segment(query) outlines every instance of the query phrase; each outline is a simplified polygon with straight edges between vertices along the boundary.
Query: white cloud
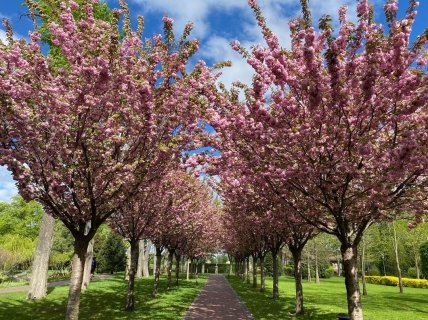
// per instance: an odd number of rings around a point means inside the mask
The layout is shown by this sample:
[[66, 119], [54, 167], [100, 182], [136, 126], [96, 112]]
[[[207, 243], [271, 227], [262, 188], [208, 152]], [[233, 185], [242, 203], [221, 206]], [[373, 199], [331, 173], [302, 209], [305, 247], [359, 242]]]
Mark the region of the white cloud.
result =
[[4, 166], [0, 166], [0, 201], [10, 201], [13, 196], [15, 196], [18, 192], [14, 181], [10, 172]]

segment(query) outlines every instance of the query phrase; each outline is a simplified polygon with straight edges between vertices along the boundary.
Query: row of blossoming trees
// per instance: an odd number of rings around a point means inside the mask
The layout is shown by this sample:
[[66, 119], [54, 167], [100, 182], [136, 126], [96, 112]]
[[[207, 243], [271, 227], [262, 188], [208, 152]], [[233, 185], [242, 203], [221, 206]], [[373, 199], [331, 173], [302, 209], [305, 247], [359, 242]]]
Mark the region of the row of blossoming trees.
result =
[[[225, 207], [224, 247], [243, 263], [250, 254], [262, 260], [268, 250], [275, 256], [284, 243], [289, 246], [295, 261], [297, 313], [303, 312], [300, 266], [300, 254], [307, 240], [320, 231], [335, 235], [341, 244], [350, 319], [363, 319], [356, 266], [357, 247], [367, 227], [376, 221], [393, 218], [405, 210], [418, 220], [425, 213], [427, 202], [428, 80], [426, 66], [427, 31], [412, 44], [408, 40], [418, 4], [412, 0], [404, 19], [397, 20], [397, 0], [386, 3], [387, 29], [376, 23], [367, 0], [358, 0], [358, 23], [347, 21], [345, 7], [339, 10], [340, 29], [335, 33], [328, 16], [321, 19], [318, 30], [313, 27], [307, 0], [301, 0], [303, 17], [291, 21], [292, 46], [285, 50], [268, 27], [255, 0], [250, 1], [267, 46], [256, 46], [249, 52], [237, 42], [232, 45], [254, 69], [253, 84], [249, 87], [237, 81], [231, 90], [217, 90], [216, 76], [202, 61], [190, 69], [188, 62], [199, 46], [196, 40], [187, 40], [192, 25], [186, 25], [182, 38], [174, 39], [171, 18], [164, 18], [164, 38], [157, 34], [150, 40], [142, 41], [143, 19], [136, 32], [132, 31], [126, 6], [114, 11], [111, 23], [94, 19], [93, 6], [98, 0], [83, 0], [81, 7], [72, 0], [63, 2], [59, 21], [48, 24], [53, 44], [61, 53], [64, 63], [60, 66], [41, 52], [39, 34], [33, 31], [30, 43], [14, 40], [10, 30], [8, 43], [0, 45], [1, 149], [0, 163], [9, 167], [22, 195], [28, 199], [37, 199], [49, 213], [62, 221], [75, 237], [75, 255], [67, 311], [67, 319], [76, 319], [85, 257], [88, 245], [99, 226], [107, 221], [131, 243], [131, 266], [127, 305], [132, 310], [137, 240], [150, 234], [158, 255], [164, 247], [169, 249], [169, 267], [175, 254], [197, 255], [212, 246], [208, 234], [207, 224], [216, 225], [216, 210], [206, 205], [210, 197], [198, 181], [178, 169], [184, 150], [208, 145], [221, 152], [219, 157], [198, 155], [189, 161], [190, 165], [205, 164], [206, 172], [222, 177], [217, 186]], [[210, 123], [215, 130], [214, 135], [204, 132], [203, 121]], [[275, 273], [274, 297], [278, 296], [277, 277]], [[117, 26], [122, 12], [124, 16], [122, 29]]]
[[[77, 319], [84, 266], [88, 245], [101, 224], [107, 222], [131, 243], [131, 261], [127, 301], [127, 310], [134, 309], [134, 281], [138, 256], [138, 240], [149, 237], [156, 245], [157, 253], [166, 247], [171, 254], [197, 257], [214, 245], [212, 233], [216, 231], [216, 209], [212, 207], [210, 194], [196, 178], [180, 169], [180, 159], [184, 150], [192, 149], [195, 138], [201, 130], [198, 125], [201, 102], [201, 91], [210, 72], [202, 62], [189, 71], [188, 60], [198, 50], [198, 41], [188, 39], [192, 26], [188, 24], [179, 40], [175, 41], [170, 17], [164, 18], [164, 37], [159, 35], [142, 42], [143, 20], [139, 19], [138, 31], [132, 31], [126, 3], [121, 2], [121, 10], [113, 10], [111, 23], [93, 17], [97, 0], [62, 2], [58, 21], [48, 23], [51, 44], [60, 54], [61, 62], [42, 53], [39, 32], [31, 32], [29, 44], [24, 40], [15, 41], [11, 29], [7, 23], [8, 42], [0, 44], [0, 93], [1, 99], [0, 164], [8, 167], [17, 183], [20, 194], [27, 199], [37, 199], [47, 212], [63, 222], [75, 238], [71, 278], [66, 319]], [[35, 1], [29, 1], [33, 13], [45, 14]]]
[[[330, 17], [321, 18], [317, 30], [313, 25], [307, 1], [302, 0], [302, 18], [290, 21], [291, 49], [282, 48], [277, 38], [268, 27], [256, 1], [250, 0], [249, 3], [254, 12], [266, 42], [266, 46], [256, 45], [249, 52], [236, 41], [232, 45], [254, 70], [252, 86], [247, 86], [237, 81], [230, 91], [210, 92], [209, 120], [216, 132], [206, 139], [220, 152], [222, 156], [206, 158], [197, 155], [192, 162], [207, 163], [207, 172], [221, 176], [219, 191], [224, 200], [227, 224], [230, 229], [227, 242], [228, 249], [242, 262], [250, 255], [261, 260], [267, 251], [271, 251], [274, 258], [282, 245], [287, 244], [293, 254], [296, 280], [296, 313], [303, 313], [303, 305], [300, 269], [300, 254], [307, 240], [320, 231], [336, 236], [341, 244], [349, 315], [351, 319], [363, 319], [357, 272], [357, 249], [365, 231], [371, 224], [383, 220], [393, 219], [405, 212], [418, 222], [427, 210], [428, 121], [427, 30], [411, 44], [410, 35], [416, 14], [417, 2], [411, 1], [403, 19], [397, 19], [398, 4], [396, 0], [387, 1], [385, 8], [387, 27], [375, 22], [373, 11], [367, 0], [359, 0], [357, 6], [358, 23], [353, 23], [347, 19], [346, 8], [339, 8], [339, 28], [334, 32]], [[278, 296], [277, 275], [274, 271], [273, 297]], [[241, 94], [245, 96], [244, 102], [239, 98]]]

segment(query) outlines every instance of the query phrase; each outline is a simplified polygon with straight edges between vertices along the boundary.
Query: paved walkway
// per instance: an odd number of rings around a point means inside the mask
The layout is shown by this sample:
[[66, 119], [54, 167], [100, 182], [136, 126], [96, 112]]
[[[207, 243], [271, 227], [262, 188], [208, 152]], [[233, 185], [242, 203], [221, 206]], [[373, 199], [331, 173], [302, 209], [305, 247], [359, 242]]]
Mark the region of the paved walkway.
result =
[[[0, 294], [5, 293], [10, 293], [27, 291], [31, 288], [27, 285], [25, 286], [1, 288], [0, 289]], [[49, 288], [53, 287], [69, 285], [69, 280], [63, 280], [61, 281], [49, 282], [47, 286]], [[105, 274], [98, 274], [100, 275], [95, 275], [92, 280], [100, 280], [104, 279], [111, 278], [111, 275]]]
[[254, 318], [243, 303], [239, 299], [239, 298], [235, 292], [231, 287], [223, 275], [210, 275], [206, 285], [190, 307], [184, 319], [185, 320], [208, 320], [215, 319], [252, 320]]

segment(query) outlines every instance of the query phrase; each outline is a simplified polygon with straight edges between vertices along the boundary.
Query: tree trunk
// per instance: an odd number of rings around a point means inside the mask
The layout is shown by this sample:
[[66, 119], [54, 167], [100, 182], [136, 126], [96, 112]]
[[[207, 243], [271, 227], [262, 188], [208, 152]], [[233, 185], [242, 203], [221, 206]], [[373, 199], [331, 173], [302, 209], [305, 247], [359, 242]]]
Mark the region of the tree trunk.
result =
[[142, 278], [143, 276], [143, 269], [145, 254], [145, 240], [139, 240], [139, 250], [138, 261], [138, 265], [136, 273], [136, 278]]
[[348, 313], [350, 317], [350, 320], [362, 320], [363, 318], [361, 299], [358, 280], [357, 267], [357, 245], [351, 245], [341, 244], [341, 251], [344, 269], [345, 281], [346, 289], [347, 293]]
[[320, 283], [319, 273], [318, 256], [318, 249], [316, 244], [316, 240], [314, 238], [314, 245], [315, 263], [315, 283], [318, 284]]
[[302, 249], [297, 249], [295, 250], [290, 250], [292, 254], [293, 258], [294, 266], [295, 288], [296, 294], [296, 307], [295, 314], [298, 315], [304, 314], [304, 304], [303, 295], [302, 278], [301, 261], [301, 257]]
[[186, 280], [189, 281], [190, 279], [190, 259], [187, 258], [186, 271]]
[[257, 258], [254, 256], [252, 256], [252, 262], [253, 266], [252, 270], [253, 280], [253, 288], [257, 288]]
[[149, 277], [149, 267], [150, 253], [151, 245], [150, 240], [146, 240], [145, 243], [144, 247], [144, 251], [142, 263], [142, 276], [145, 278]]
[[246, 278], [247, 284], [251, 284], [250, 277], [250, 263], [249, 259], [251, 258], [247, 257], [246, 262]]
[[27, 299], [39, 299], [45, 297], [47, 293], [48, 267], [49, 258], [53, 240], [53, 236], [55, 219], [50, 215], [44, 212], [42, 217], [41, 228], [40, 228], [36, 251], [35, 250], [32, 267], [32, 272], [30, 282], [30, 289], [27, 296]]
[[308, 282], [311, 282], [312, 280], [311, 275], [310, 260], [310, 254], [308, 250], [307, 257], [307, 278]]
[[129, 280], [129, 276], [131, 260], [131, 249], [129, 248], [127, 248], [126, 252], [126, 256], [127, 260], [125, 274], [125, 280]]
[[75, 239], [74, 246], [74, 254], [72, 262], [72, 271], [70, 280], [68, 300], [66, 314], [66, 320], [77, 320], [79, 315], [80, 296], [83, 279], [84, 266], [87, 249], [89, 244], [89, 240], [85, 239]]
[[152, 295], [153, 297], [157, 297], [158, 293], [159, 282], [160, 278], [161, 260], [162, 250], [160, 247], [156, 247], [156, 257], [155, 274], [154, 285]]
[[203, 261], [202, 266], [201, 274], [205, 274], [205, 261], [204, 263]]
[[337, 269], [338, 275], [339, 277], [341, 276], [341, 272], [342, 266], [338, 253], [336, 257], [337, 259]]
[[274, 300], [280, 299], [279, 298], [279, 281], [278, 262], [278, 257], [277, 252], [272, 251], [273, 267], [273, 289], [272, 296]]
[[363, 292], [363, 296], [367, 296], [368, 295], [366, 286], [365, 271], [365, 247], [364, 236], [362, 239], [362, 246], [361, 263], [361, 270], [362, 280]]
[[260, 269], [261, 285], [260, 290], [261, 292], [265, 292], [265, 278], [264, 261], [264, 256], [260, 256], [259, 258], [260, 262]]
[[94, 242], [94, 238], [89, 242], [85, 260], [84, 272], [82, 284], [82, 291], [86, 290], [89, 286], [89, 285], [91, 278], [91, 272], [93, 256]]
[[403, 293], [403, 285], [402, 276], [399, 259], [398, 251], [398, 247], [397, 236], [395, 227], [395, 223], [394, 220], [392, 224], [393, 226], [394, 243], [394, 247], [396, 262], [398, 274], [399, 284], [399, 292], [402, 293]]
[[156, 253], [154, 256], [153, 267], [153, 276], [157, 275], [156, 274], [157, 257]]
[[385, 257], [384, 253], [382, 253], [382, 257], [383, 271], [383, 276], [386, 276], [386, 270]]
[[139, 240], [132, 240], [134, 241], [130, 241], [130, 264], [128, 278], [129, 276], [128, 285], [128, 289], [126, 303], [126, 310], [129, 311], [133, 311], [135, 308], [135, 295], [134, 291], [135, 283], [135, 279], [138, 266], [139, 256]]
[[176, 261], [175, 276], [176, 280], [175, 280], [177, 287], [179, 283], [180, 264], [181, 256], [179, 254], [175, 254]]
[[418, 257], [418, 253], [415, 247], [413, 247], [414, 251], [415, 265], [417, 277], [417, 279], [420, 279], [420, 273]]
[[167, 290], [171, 290], [172, 286], [172, 269], [174, 254], [174, 250], [169, 250], [168, 253], [167, 270]]

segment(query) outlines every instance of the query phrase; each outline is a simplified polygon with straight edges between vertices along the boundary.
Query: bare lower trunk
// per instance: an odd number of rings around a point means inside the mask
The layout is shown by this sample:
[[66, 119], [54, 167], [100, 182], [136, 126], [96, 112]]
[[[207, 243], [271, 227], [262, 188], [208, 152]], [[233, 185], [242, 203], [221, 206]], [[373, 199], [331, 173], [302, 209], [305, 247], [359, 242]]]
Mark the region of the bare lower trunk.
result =
[[150, 240], [146, 240], [144, 248], [144, 251], [142, 263], [142, 276], [145, 278], [149, 277], [149, 266], [150, 254], [151, 244]]
[[136, 273], [136, 277], [138, 278], [142, 278], [143, 276], [143, 269], [145, 254], [145, 240], [139, 240], [139, 250], [138, 261], [138, 265]]
[[310, 255], [308, 250], [307, 257], [307, 275], [308, 279], [307, 277], [308, 282], [311, 282], [312, 280], [311, 275], [310, 260]]
[[395, 223], [394, 220], [392, 224], [393, 226], [394, 244], [394, 249], [396, 261], [397, 271], [398, 271], [399, 287], [399, 292], [402, 293], [403, 293], [403, 285], [402, 276], [399, 258], [398, 251], [398, 244], [396, 231], [395, 227]]
[[127, 260], [125, 274], [125, 280], [129, 280], [129, 275], [131, 260], [131, 249], [129, 248], [127, 248], [126, 252], [126, 256]]
[[186, 280], [189, 281], [190, 279], [190, 259], [187, 259], [187, 262], [186, 267], [187, 265], [186, 272]]
[[172, 284], [172, 268], [174, 255], [174, 251], [173, 250], [169, 250], [168, 252], [167, 269], [167, 290], [171, 290]]
[[261, 292], [265, 292], [265, 278], [264, 261], [264, 256], [260, 256], [260, 271], [261, 283], [260, 290]]
[[201, 274], [205, 274], [205, 261], [204, 263], [203, 261], [202, 266]]
[[364, 237], [362, 240], [362, 246], [361, 263], [361, 270], [362, 280], [363, 292], [363, 296], [367, 296], [368, 295], [367, 290], [365, 275], [365, 246]]
[[83, 277], [85, 258], [89, 242], [89, 240], [75, 239], [74, 246], [74, 254], [72, 264], [72, 271], [70, 280], [68, 300], [66, 314], [66, 320], [77, 320], [79, 314], [80, 296]]
[[314, 240], [314, 244], [315, 262], [315, 283], [318, 284], [320, 283], [319, 271], [318, 258], [318, 250], [315, 239]]
[[181, 256], [179, 254], [175, 254], [176, 261], [175, 276], [176, 279], [175, 280], [177, 287], [179, 283], [180, 264]]
[[153, 266], [153, 276], [157, 275], [156, 274], [157, 257], [155, 253], [154, 257]]
[[161, 259], [162, 249], [158, 247], [156, 247], [156, 259], [155, 272], [155, 276], [153, 290], [152, 295], [153, 297], [157, 297], [160, 277]]
[[27, 296], [27, 299], [39, 299], [45, 297], [47, 293], [48, 269], [48, 265], [50, 253], [52, 245], [55, 219], [46, 213], [43, 213], [41, 225], [36, 251], [35, 250], [32, 266], [32, 270], [30, 282], [30, 289]]
[[129, 277], [128, 282], [128, 289], [126, 303], [126, 310], [129, 311], [133, 311], [135, 308], [135, 295], [134, 291], [135, 283], [135, 279], [138, 266], [139, 254], [139, 241], [137, 240], [133, 240], [135, 241], [130, 241], [130, 264], [128, 276]]
[[417, 279], [420, 279], [420, 274], [418, 253], [415, 247], [413, 248], [414, 250], [414, 254], [415, 264]]
[[293, 254], [294, 270], [295, 283], [296, 299], [296, 307], [295, 311], [296, 315], [299, 315], [304, 314], [304, 306], [303, 293], [302, 280], [301, 259], [301, 254], [302, 250], [291, 250], [292, 256]]
[[348, 312], [351, 320], [362, 320], [363, 318], [361, 299], [358, 280], [357, 267], [357, 245], [352, 246], [350, 245], [342, 244], [341, 251], [344, 268], [345, 282], [347, 294]]
[[251, 284], [250, 277], [250, 263], [249, 259], [251, 258], [247, 257], [246, 262], [246, 280], [247, 284]]
[[274, 300], [280, 299], [279, 298], [279, 281], [278, 262], [278, 257], [277, 252], [272, 252], [273, 266], [273, 287], [272, 296]]
[[86, 290], [89, 286], [91, 278], [91, 272], [93, 255], [94, 243], [94, 239], [90, 239], [92, 240], [89, 243], [88, 248], [86, 254], [84, 272], [82, 284], [82, 290]]
[[253, 288], [257, 288], [257, 259], [254, 255], [252, 258], [253, 269], [252, 267], [253, 283]]

